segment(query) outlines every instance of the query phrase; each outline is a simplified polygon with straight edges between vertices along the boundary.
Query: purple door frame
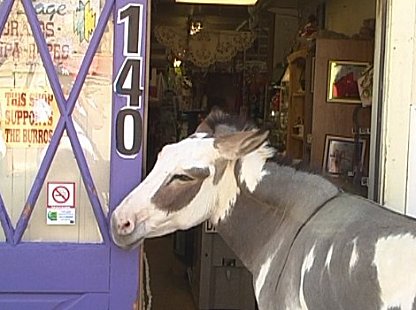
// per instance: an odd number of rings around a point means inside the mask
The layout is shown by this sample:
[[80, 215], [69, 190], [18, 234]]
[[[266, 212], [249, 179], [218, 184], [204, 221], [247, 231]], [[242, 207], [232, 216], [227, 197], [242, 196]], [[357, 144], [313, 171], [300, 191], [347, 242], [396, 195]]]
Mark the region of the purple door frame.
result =
[[[114, 61], [114, 82], [113, 109], [120, 114], [113, 113], [113, 129], [118, 128], [117, 120], [121, 113], [134, 110], [139, 112], [142, 122], [139, 128], [142, 132], [136, 136], [143, 141], [139, 144], [143, 146], [138, 154], [123, 155], [117, 150], [120, 137], [116, 134], [112, 135], [111, 184], [112, 194], [109, 201], [112, 211], [132, 189], [139, 184], [145, 167], [146, 141], [147, 123], [148, 73], [149, 41], [148, 30], [149, 0], [138, 0], [134, 1], [122, 0], [117, 0], [114, 19], [115, 26]], [[128, 254], [112, 245], [111, 258], [125, 268], [111, 269], [111, 293], [114, 297], [110, 299], [110, 309], [117, 309], [118, 297], [131, 290], [128, 286], [139, 281], [139, 254]], [[137, 59], [141, 62], [139, 80], [138, 91], [143, 92], [139, 97], [139, 102], [133, 102], [134, 97], [117, 94], [117, 79], [122, 71], [128, 59]], [[123, 18], [123, 14], [131, 6], [139, 7], [139, 11], [138, 20]], [[137, 45], [130, 52], [127, 42], [130, 36], [137, 33]], [[131, 176], [130, 180], [126, 180], [125, 175]], [[138, 166], [138, 169], [131, 169]]]
[[[116, 206], [141, 180], [144, 163], [147, 109], [148, 51], [148, 0], [107, 0], [103, 8], [75, 82], [66, 101], [35, 11], [31, 0], [22, 0], [25, 11], [61, 115], [57, 124], [43, 160], [38, 171], [17, 224], [13, 227], [0, 192], [0, 223], [6, 237], [6, 242], [0, 243], [0, 264], [1, 268], [0, 295], [0, 308], [15, 309], [55, 308], [64, 309], [132, 309], [139, 293], [139, 274], [140, 252], [136, 250], [128, 252], [119, 249], [112, 243], [108, 228], [109, 217]], [[77, 163], [103, 239], [101, 244], [50, 243], [22, 242], [22, 237], [28, 225], [35, 205], [56, 152], [60, 139], [66, 129]], [[114, 81], [110, 171], [110, 199], [109, 204], [110, 214], [104, 214], [92, 177], [72, 120], [72, 113], [110, 15], [114, 13], [114, 51], [113, 55]], [[3, 30], [13, 4], [15, 0], [3, 0], [0, 5], [0, 35]], [[126, 79], [126, 66], [131, 66], [131, 86], [127, 89], [123, 86]], [[134, 127], [124, 127], [126, 116], [134, 120]]]

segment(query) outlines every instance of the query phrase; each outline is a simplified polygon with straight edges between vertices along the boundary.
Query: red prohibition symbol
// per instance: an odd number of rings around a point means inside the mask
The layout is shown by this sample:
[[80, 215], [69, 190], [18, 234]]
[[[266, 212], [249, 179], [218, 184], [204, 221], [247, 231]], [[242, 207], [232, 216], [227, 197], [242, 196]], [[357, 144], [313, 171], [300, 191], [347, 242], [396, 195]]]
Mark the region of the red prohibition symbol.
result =
[[65, 203], [69, 200], [70, 196], [70, 193], [68, 189], [64, 186], [58, 186], [52, 190], [52, 196], [55, 202], [58, 203]]

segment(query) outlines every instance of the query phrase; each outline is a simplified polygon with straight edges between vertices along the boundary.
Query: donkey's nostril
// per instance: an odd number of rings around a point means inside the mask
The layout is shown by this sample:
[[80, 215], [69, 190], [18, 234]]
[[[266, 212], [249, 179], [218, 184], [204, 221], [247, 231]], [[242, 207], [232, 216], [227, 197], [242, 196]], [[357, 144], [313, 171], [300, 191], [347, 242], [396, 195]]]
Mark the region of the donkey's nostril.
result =
[[128, 220], [123, 220], [125, 221], [120, 221], [118, 228], [119, 234], [124, 235], [130, 234], [134, 229], [134, 224], [132, 221]]

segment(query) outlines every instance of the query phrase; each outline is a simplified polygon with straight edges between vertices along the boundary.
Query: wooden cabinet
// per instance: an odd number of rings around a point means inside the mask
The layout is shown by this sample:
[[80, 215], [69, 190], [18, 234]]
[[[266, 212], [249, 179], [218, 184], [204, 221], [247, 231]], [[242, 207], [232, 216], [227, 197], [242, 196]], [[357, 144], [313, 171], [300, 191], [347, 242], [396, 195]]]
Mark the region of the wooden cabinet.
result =
[[[311, 151], [311, 165], [315, 167], [322, 167], [325, 154], [325, 140], [327, 135], [351, 138], [349, 139], [359, 138], [365, 141], [366, 147], [362, 170], [359, 175], [346, 175], [334, 176], [334, 181], [347, 190], [366, 196], [366, 187], [361, 185], [361, 176], [368, 176], [368, 153], [370, 138], [369, 131], [371, 127], [371, 108], [362, 108], [361, 103], [327, 102], [328, 75], [328, 64], [330, 60], [361, 62], [365, 62], [372, 63], [374, 55], [374, 42], [365, 40], [341, 40], [319, 39], [316, 41], [315, 58], [315, 64], [313, 98], [312, 137], [313, 141]], [[357, 137], [356, 131], [365, 133]]]
[[303, 49], [293, 53], [288, 56], [289, 84], [288, 120], [287, 131], [287, 135], [286, 152], [288, 156], [296, 160], [301, 160], [306, 163], [309, 163], [310, 157], [310, 136], [311, 132], [312, 110], [311, 82], [312, 58], [313, 53], [307, 49]]
[[[264, 129], [266, 129], [270, 131], [269, 139], [272, 146], [280, 153], [286, 151], [287, 133], [287, 124], [289, 100], [289, 85], [288, 87], [289, 80], [284, 78], [280, 81], [280, 85], [274, 84], [268, 87], [269, 99], [268, 104], [265, 105], [265, 121], [263, 125]], [[288, 76], [288, 70], [286, 70], [284, 76]]]
[[366, 40], [324, 39], [315, 39], [313, 47], [297, 51], [288, 56], [289, 82], [289, 96], [287, 134], [286, 153], [290, 158], [301, 160], [314, 171], [324, 171], [323, 166], [325, 155], [325, 143], [328, 135], [356, 141], [364, 140], [366, 145], [363, 163], [358, 172], [353, 168], [346, 175], [328, 175], [333, 181], [346, 190], [366, 196], [367, 188], [361, 185], [362, 177], [368, 176], [369, 132], [371, 125], [371, 108], [363, 108], [360, 102], [355, 103], [347, 102], [327, 102], [327, 96], [329, 64], [331, 60], [350, 62], [365, 62], [372, 63], [373, 59], [374, 42]]
[[363, 108], [361, 103], [327, 102], [328, 74], [328, 65], [331, 60], [343, 61], [362, 62], [372, 63], [374, 52], [374, 42], [366, 40], [317, 39], [315, 50], [315, 64], [313, 88], [312, 134], [311, 156], [310, 163], [311, 167], [322, 168], [326, 150], [325, 143], [327, 135], [339, 137], [344, 137], [348, 139], [359, 139], [364, 140], [366, 145], [364, 157], [363, 165], [359, 172], [355, 171], [353, 166], [351, 173], [344, 175], [330, 175], [331, 179], [341, 187], [348, 191], [367, 196], [367, 187], [361, 185], [361, 178], [368, 176], [369, 133], [371, 126], [371, 108]]
[[[341, 103], [327, 103], [328, 64], [330, 60], [373, 62], [373, 41], [361, 40], [344, 40], [316, 39], [314, 86], [313, 93], [313, 120], [312, 129], [313, 143], [311, 153], [311, 164], [318, 166], [322, 165], [326, 135], [330, 134], [348, 137], [353, 137], [353, 118], [354, 110], [361, 104]], [[365, 109], [363, 113], [363, 119], [360, 126], [370, 128], [371, 114], [371, 109]]]

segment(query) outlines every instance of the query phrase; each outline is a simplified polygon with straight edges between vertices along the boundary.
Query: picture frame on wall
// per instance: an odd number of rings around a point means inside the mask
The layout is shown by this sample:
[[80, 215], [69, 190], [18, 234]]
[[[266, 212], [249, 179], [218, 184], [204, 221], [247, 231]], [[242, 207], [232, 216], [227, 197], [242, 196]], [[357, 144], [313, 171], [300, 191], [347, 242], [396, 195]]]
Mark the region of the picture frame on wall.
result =
[[327, 100], [330, 103], [343, 103], [360, 104], [361, 102], [358, 84], [358, 80], [370, 65], [371, 64], [368, 62], [342, 61], [334, 60], [330, 60], [328, 66]]
[[363, 166], [366, 146], [366, 140], [359, 138], [356, 146], [354, 138], [332, 135], [326, 135], [325, 142], [323, 162], [323, 173], [336, 176], [342, 175], [345, 176], [354, 176], [354, 164], [361, 168]]

